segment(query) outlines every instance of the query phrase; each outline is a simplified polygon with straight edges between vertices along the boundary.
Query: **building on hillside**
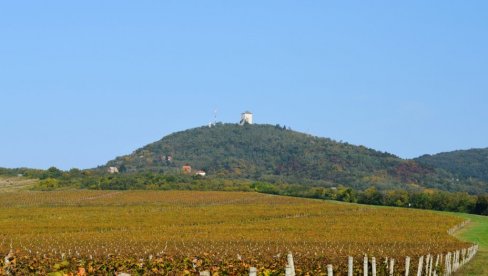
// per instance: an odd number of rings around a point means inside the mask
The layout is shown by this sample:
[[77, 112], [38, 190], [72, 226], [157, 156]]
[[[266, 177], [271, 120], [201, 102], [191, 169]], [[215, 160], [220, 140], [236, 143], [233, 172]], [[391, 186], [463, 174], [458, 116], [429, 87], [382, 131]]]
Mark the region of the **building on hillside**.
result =
[[253, 113], [247, 111], [241, 114], [241, 118], [240, 125], [250, 124], [251, 126], [253, 123]]
[[192, 170], [191, 166], [187, 164], [183, 166], [182, 169], [183, 173], [188, 174], [190, 174]]
[[107, 170], [108, 173], [112, 174], [119, 173], [119, 171], [117, 167], [109, 167]]
[[201, 176], [204, 177], [206, 176], [206, 172], [202, 170], [198, 170], [200, 171], [197, 171], [195, 175]]

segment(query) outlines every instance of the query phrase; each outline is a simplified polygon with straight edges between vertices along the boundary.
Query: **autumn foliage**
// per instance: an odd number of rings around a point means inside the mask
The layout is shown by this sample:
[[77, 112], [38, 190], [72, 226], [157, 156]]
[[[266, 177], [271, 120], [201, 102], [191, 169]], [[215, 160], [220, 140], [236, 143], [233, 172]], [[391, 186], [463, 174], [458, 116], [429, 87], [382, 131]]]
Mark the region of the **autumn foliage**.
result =
[[257, 267], [260, 273], [271, 275], [283, 274], [288, 252], [293, 252], [298, 275], [326, 273], [326, 264], [334, 264], [338, 273], [346, 270], [347, 256], [354, 256], [358, 263], [364, 254], [380, 259], [386, 257], [397, 258], [399, 266], [406, 256], [414, 258], [422, 255], [444, 253], [469, 246], [446, 234], [448, 229], [462, 221], [457, 218], [425, 211], [377, 207], [241, 192], [139, 191], [102, 191], [75, 190], [71, 191], [0, 193], [0, 275], [9, 272], [14, 274], [53, 273], [79, 275], [89, 275], [125, 272], [136, 274], [164, 274], [168, 275], [197, 274], [201, 271], [208, 270], [219, 275], [244, 275], [251, 266]]

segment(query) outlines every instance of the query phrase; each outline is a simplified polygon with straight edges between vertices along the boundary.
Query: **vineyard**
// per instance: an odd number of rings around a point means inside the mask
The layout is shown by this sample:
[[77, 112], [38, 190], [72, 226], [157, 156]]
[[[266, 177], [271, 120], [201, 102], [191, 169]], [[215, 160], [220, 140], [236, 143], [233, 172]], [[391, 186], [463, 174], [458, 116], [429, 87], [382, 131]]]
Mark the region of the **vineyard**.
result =
[[[293, 253], [297, 275], [326, 275], [328, 264], [334, 264], [336, 276], [346, 273], [348, 256], [354, 257], [356, 272], [360, 274], [364, 255], [375, 256], [379, 263], [386, 257], [396, 259], [399, 268], [407, 255], [416, 261], [420, 256], [443, 254], [471, 246], [447, 234], [449, 229], [462, 223], [463, 219], [431, 212], [396, 208], [385, 208], [240, 192], [152, 191], [103, 191], [73, 190], [69, 191], [0, 193], [0, 274], [45, 274], [102, 275], [123, 272], [132, 274], [197, 275], [203, 270], [219, 275], [242, 275], [248, 273], [250, 267], [256, 267], [261, 275], [284, 275], [288, 251]], [[412, 261], [412, 272], [416, 264]]]

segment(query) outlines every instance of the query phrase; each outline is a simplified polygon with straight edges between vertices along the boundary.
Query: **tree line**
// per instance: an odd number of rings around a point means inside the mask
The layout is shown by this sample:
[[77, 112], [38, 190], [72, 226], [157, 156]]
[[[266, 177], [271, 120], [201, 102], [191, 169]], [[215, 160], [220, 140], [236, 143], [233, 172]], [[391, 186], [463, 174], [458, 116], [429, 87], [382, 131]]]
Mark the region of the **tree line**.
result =
[[488, 194], [476, 195], [470, 195], [464, 192], [449, 192], [432, 189], [427, 189], [415, 191], [398, 190], [379, 190], [375, 187], [371, 187], [364, 190], [358, 190], [348, 187], [341, 186], [329, 188], [319, 187], [307, 187], [302, 185], [286, 184], [273, 184], [262, 182], [254, 182], [251, 186], [254, 190], [260, 192], [280, 195], [293, 196], [331, 200], [362, 204], [388, 206], [410, 208], [446, 211], [459, 212], [483, 215], [488, 215]]
[[0, 175], [15, 176], [19, 174], [28, 177], [39, 179], [39, 183], [32, 189], [37, 190], [53, 190], [71, 188], [102, 190], [173, 190], [254, 191], [262, 193], [340, 201], [353, 203], [423, 209], [469, 213], [484, 215], [488, 215], [488, 194], [478, 195], [470, 195], [464, 192], [448, 192], [435, 189], [426, 189], [411, 191], [398, 189], [382, 190], [372, 186], [364, 190], [360, 190], [345, 186], [329, 187], [310, 186], [309, 184], [294, 184], [279, 182], [254, 181], [246, 179], [235, 179], [219, 177], [203, 177], [179, 173], [170, 174], [166, 173], [144, 172], [120, 174], [110, 174], [94, 170], [83, 170], [73, 169], [66, 172], [53, 167], [46, 170], [18, 169], [0, 169]]

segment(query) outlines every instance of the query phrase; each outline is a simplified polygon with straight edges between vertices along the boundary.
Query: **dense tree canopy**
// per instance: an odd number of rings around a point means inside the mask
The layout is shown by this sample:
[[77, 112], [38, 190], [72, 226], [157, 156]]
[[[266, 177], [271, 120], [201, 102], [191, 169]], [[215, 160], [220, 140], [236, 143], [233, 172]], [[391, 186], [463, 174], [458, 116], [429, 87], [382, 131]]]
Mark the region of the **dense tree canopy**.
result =
[[213, 127], [202, 127], [172, 134], [156, 142], [139, 149], [129, 155], [119, 157], [107, 163], [107, 166], [114, 166], [127, 173], [146, 171], [172, 173], [178, 172], [184, 164], [189, 164], [195, 169], [203, 169], [210, 175], [227, 178], [248, 179], [277, 183], [283, 182], [316, 185], [327, 187], [342, 185], [362, 190], [372, 186], [376, 187], [380, 190], [396, 189], [417, 190], [421, 187], [425, 187], [451, 191], [464, 191], [472, 193], [488, 192], [487, 183], [473, 179], [460, 181], [444, 170], [420, 164], [412, 160], [403, 160], [391, 154], [377, 151], [361, 146], [352, 145], [293, 131], [280, 126], [262, 125], [249, 125], [219, 124]]
[[472, 178], [476, 178], [484, 181], [488, 181], [488, 148], [483, 149], [460, 150], [432, 155], [424, 155], [416, 159], [417, 162], [434, 167], [441, 168], [450, 172], [463, 180]]

